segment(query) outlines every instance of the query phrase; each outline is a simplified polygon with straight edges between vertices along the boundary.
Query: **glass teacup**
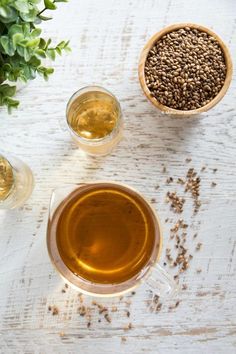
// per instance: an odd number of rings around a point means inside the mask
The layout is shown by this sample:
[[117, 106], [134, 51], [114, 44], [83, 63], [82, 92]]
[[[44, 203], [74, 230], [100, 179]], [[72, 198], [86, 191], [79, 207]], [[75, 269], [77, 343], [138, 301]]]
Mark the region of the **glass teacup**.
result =
[[115, 96], [109, 91], [99, 86], [87, 86], [74, 93], [67, 104], [66, 113], [66, 124], [72, 138], [79, 148], [88, 154], [93, 156], [100, 155], [107, 155], [112, 151], [122, 138], [123, 130], [123, 121], [121, 107], [119, 102]]
[[34, 180], [33, 175], [31, 170], [24, 162], [17, 158], [8, 154], [4, 155], [0, 153], [0, 209], [13, 209], [22, 206], [30, 196], [33, 190], [34, 186]]
[[[144, 282], [156, 293], [164, 299], [172, 296], [178, 289], [173, 279], [158, 263], [160, 257], [162, 245], [162, 232], [159, 219], [156, 213], [149, 203], [134, 189], [122, 184], [114, 182], [95, 182], [90, 183], [66, 186], [53, 191], [51, 200], [47, 234], [47, 244], [49, 255], [53, 264], [63, 279], [80, 292], [94, 296], [116, 296], [130, 291], [137, 287], [140, 283]], [[106, 238], [103, 244], [99, 235], [103, 234], [103, 229]], [[125, 262], [129, 260], [130, 254], [134, 255], [127, 266]], [[122, 269], [126, 270], [122, 274], [118, 274]]]

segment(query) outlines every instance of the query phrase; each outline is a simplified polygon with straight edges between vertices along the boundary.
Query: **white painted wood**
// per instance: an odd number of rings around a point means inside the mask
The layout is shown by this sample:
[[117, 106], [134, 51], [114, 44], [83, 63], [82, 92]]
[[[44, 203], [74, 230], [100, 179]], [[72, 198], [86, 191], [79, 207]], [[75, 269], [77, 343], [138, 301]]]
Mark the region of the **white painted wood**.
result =
[[[37, 79], [19, 93], [21, 108], [10, 117], [0, 110], [0, 147], [20, 157], [30, 165], [35, 175], [36, 186], [32, 197], [22, 209], [0, 213], [0, 353], [57, 353], [113, 353], [169, 353], [235, 353], [236, 343], [236, 216], [236, 164], [236, 127], [235, 118], [236, 86], [235, 75], [231, 86], [224, 100], [208, 113], [188, 120], [172, 119], [159, 113], [147, 102], [140, 89], [137, 76], [137, 67], [140, 51], [148, 38], [164, 26], [176, 22], [194, 22], [210, 27], [222, 37], [230, 48], [235, 65], [236, 39], [236, 2], [232, 0], [180, 0], [176, 1], [150, 0], [80, 0], [72, 0], [67, 4], [61, 4], [54, 14], [54, 20], [45, 24], [45, 32], [56, 40], [71, 38], [72, 54], [59, 59], [55, 64], [55, 74], [48, 83]], [[45, 238], [48, 207], [51, 190], [64, 184], [99, 179], [114, 180], [129, 184], [145, 194], [147, 198], [156, 198], [155, 206], [163, 222], [166, 217], [175, 219], [164, 200], [166, 191], [172, 188], [164, 183], [168, 176], [179, 177], [184, 176], [188, 167], [193, 166], [199, 171], [203, 165], [208, 166], [202, 176], [201, 198], [203, 202], [202, 209], [193, 221], [193, 229], [189, 230], [188, 245], [193, 251], [197, 241], [193, 241], [192, 234], [198, 229], [198, 240], [204, 244], [202, 250], [195, 254], [190, 267], [180, 280], [189, 286], [180, 296], [181, 303], [177, 309], [170, 311], [167, 304], [160, 313], [151, 313], [146, 305], [150, 295], [143, 285], [132, 298], [130, 320], [126, 316], [124, 311], [131, 296], [102, 302], [110, 307], [115, 304], [119, 310], [112, 314], [112, 323], [98, 322], [98, 315], [93, 306], [91, 314], [91, 328], [86, 328], [86, 320], [77, 313], [79, 302], [77, 292], [71, 289], [62, 294], [63, 282], [54, 271], [47, 255]], [[60, 129], [59, 120], [65, 119], [65, 104], [74, 91], [87, 84], [99, 84], [111, 90], [120, 99], [125, 118], [125, 137], [117, 149], [108, 157], [95, 159], [86, 156], [73, 145], [68, 134]], [[169, 223], [164, 225], [164, 249], [169, 243]], [[48, 311], [48, 305], [57, 305], [60, 311], [58, 316], [52, 316]], [[134, 327], [128, 331], [123, 330], [130, 321]], [[188, 165], [184, 162], [186, 157], [192, 157], [192, 162]], [[162, 168], [165, 163], [168, 172], [163, 175]], [[91, 298], [85, 298], [85, 304], [91, 304]], [[210, 187], [212, 181], [218, 182], [215, 188]], [[214, 175], [211, 168], [219, 168]], [[198, 268], [203, 269], [200, 274], [195, 273]], [[186, 214], [189, 223], [193, 220]]]

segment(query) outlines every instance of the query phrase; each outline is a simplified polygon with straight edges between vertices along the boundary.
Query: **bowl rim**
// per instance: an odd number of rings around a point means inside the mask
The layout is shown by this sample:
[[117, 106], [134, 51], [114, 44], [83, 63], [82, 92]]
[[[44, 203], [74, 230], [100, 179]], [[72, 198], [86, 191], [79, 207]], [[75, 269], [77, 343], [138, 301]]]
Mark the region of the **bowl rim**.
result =
[[[147, 42], [141, 52], [139, 62], [138, 71], [139, 81], [142, 89], [145, 95], [152, 104], [157, 108], [163, 112], [167, 114], [178, 116], [187, 116], [194, 115], [205, 112], [212, 108], [223, 98], [227, 91], [231, 82], [232, 78], [233, 70], [233, 66], [231, 56], [229, 51], [226, 45], [220, 37], [214, 32], [210, 29], [204, 26], [198, 24], [192, 23], [177, 23], [168, 26], [162, 29], [153, 35]], [[178, 29], [185, 28], [183, 27], [188, 27], [200, 30], [207, 33], [213, 37], [217, 40], [224, 54], [226, 66], [226, 75], [225, 79], [224, 84], [219, 92], [210, 102], [203, 106], [199, 108], [192, 110], [179, 110], [171, 108], [162, 104], [156, 99], [152, 95], [148, 88], [146, 83], [144, 70], [147, 57], [148, 53], [157, 41], [166, 34]]]

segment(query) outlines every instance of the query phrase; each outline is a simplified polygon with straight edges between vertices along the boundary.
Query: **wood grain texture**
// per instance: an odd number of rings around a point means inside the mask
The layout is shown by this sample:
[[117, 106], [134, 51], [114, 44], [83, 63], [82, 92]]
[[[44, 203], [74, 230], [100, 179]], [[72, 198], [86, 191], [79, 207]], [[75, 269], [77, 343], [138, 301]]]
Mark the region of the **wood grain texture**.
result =
[[[235, 67], [236, 35], [236, 4], [234, 0], [181, 0], [177, 1], [141, 0], [80, 0], [72, 0], [67, 4], [62, 4], [54, 14], [54, 20], [45, 24], [45, 33], [56, 41], [62, 38], [71, 39], [72, 54], [61, 58], [55, 63], [55, 74], [48, 83], [37, 79], [18, 94], [21, 104], [20, 109], [10, 117], [1, 109], [0, 148], [20, 157], [32, 167], [37, 185], [31, 198], [20, 210], [0, 212], [0, 353], [84, 353], [141, 353], [203, 353], [235, 353], [236, 341], [236, 190], [235, 176], [236, 136], [235, 114], [236, 90], [235, 73], [228, 92], [222, 101], [208, 113], [186, 120], [174, 119], [157, 112], [144, 96], [139, 85], [137, 69], [140, 52], [149, 37], [163, 27], [175, 22], [189, 22], [198, 23], [210, 28], [221, 36], [230, 49]], [[181, 283], [186, 283], [189, 288], [180, 294], [180, 305], [172, 311], [167, 303], [159, 313], [151, 313], [149, 306], [150, 294], [145, 285], [140, 286], [134, 296], [128, 295], [121, 299], [103, 300], [104, 305], [119, 307], [112, 315], [112, 322], [98, 321], [98, 314], [93, 306], [91, 312], [91, 327], [87, 328], [87, 320], [76, 312], [79, 305], [78, 293], [72, 289], [61, 293], [64, 283], [54, 271], [47, 254], [45, 237], [49, 200], [52, 189], [67, 183], [73, 183], [99, 179], [114, 180], [129, 184], [151, 199], [164, 224], [164, 247], [174, 247], [169, 239], [170, 223], [164, 223], [167, 217], [174, 221], [178, 217], [171, 212], [164, 200], [166, 192], [176, 187], [164, 183], [169, 175], [175, 178], [185, 176], [188, 166], [200, 171], [203, 165], [207, 169], [202, 173], [201, 192], [202, 208], [194, 219], [191, 215], [192, 201], [187, 199], [184, 217], [190, 224], [187, 243], [194, 256], [190, 268], [181, 278]], [[125, 121], [125, 135], [123, 140], [112, 154], [106, 157], [96, 158], [87, 157], [73, 145], [68, 134], [60, 128], [65, 116], [65, 105], [71, 94], [83, 85], [99, 84], [109, 89], [120, 99]], [[48, 311], [48, 305], [56, 305], [59, 309], [58, 316], [52, 316]], [[203, 242], [202, 251], [194, 252], [196, 242]], [[91, 305], [91, 299], [84, 297], [85, 305]], [[130, 330], [123, 329], [130, 321], [133, 325]], [[192, 234], [198, 232], [197, 241], [193, 241]], [[185, 164], [186, 157], [192, 157], [191, 163]], [[127, 307], [131, 314], [129, 319], [125, 314]], [[217, 183], [216, 187], [211, 187], [212, 180]], [[168, 171], [163, 174], [163, 164]], [[184, 192], [178, 186], [179, 194]]]

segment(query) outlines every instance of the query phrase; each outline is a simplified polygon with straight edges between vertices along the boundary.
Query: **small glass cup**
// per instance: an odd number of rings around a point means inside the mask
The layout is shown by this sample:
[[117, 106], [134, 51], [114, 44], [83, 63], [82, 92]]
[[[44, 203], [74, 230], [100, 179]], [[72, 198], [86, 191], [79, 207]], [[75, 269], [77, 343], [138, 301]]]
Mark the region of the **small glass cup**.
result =
[[[162, 246], [162, 232], [159, 219], [155, 211], [145, 198], [132, 188], [122, 184], [114, 182], [107, 182], [98, 182], [70, 185], [54, 190], [52, 194], [49, 211], [49, 215], [47, 233], [47, 246], [49, 255], [53, 265], [65, 282], [69, 283], [72, 287], [81, 292], [88, 295], [102, 297], [111, 297], [123, 294], [134, 289], [143, 282], [155, 293], [161, 297], [162, 301], [173, 297], [178, 291], [178, 287], [171, 275], [166, 272], [158, 263], [160, 257]], [[71, 196], [74, 192], [78, 193], [103, 185], [111, 187], [117, 187], [124, 191], [125, 190], [134, 194], [145, 203], [153, 220], [155, 227], [155, 240], [152, 252], [149, 260], [139, 273], [124, 282], [117, 284], [103, 284], [91, 282], [74, 273], [66, 266], [61, 257], [58, 249], [56, 235], [56, 227], [55, 220], [58, 221], [58, 215], [54, 221], [54, 214], [58, 207], [64, 207], [66, 199]]]
[[[121, 108], [119, 102], [113, 94], [107, 90], [99, 86], [88, 86], [79, 90], [73, 94], [69, 101], [67, 105], [66, 112], [66, 117], [67, 127], [73, 139], [78, 146], [80, 148], [88, 154], [91, 155], [106, 155], [110, 153], [122, 138], [123, 126], [123, 121]], [[111, 110], [110, 113], [115, 115], [116, 117], [114, 125], [107, 134], [101, 137], [96, 137], [98, 136], [88, 138], [88, 137], [82, 135], [72, 127], [72, 120], [74, 115], [79, 111], [83, 113], [87, 109], [86, 105], [89, 101], [96, 100], [101, 102], [105, 99], [109, 100]], [[94, 130], [96, 126], [92, 123], [93, 121], [93, 117], [91, 120], [91, 129]], [[104, 117], [104, 121], [101, 120], [101, 124], [105, 122], [105, 115]], [[98, 110], [98, 108], [94, 108], [95, 115], [96, 113], [96, 109]]]
[[28, 166], [23, 162], [19, 159], [13, 156], [9, 156], [5, 157], [0, 152], [0, 209], [13, 209], [22, 206], [25, 202], [30, 196], [33, 190], [34, 184], [34, 180], [32, 172]]

